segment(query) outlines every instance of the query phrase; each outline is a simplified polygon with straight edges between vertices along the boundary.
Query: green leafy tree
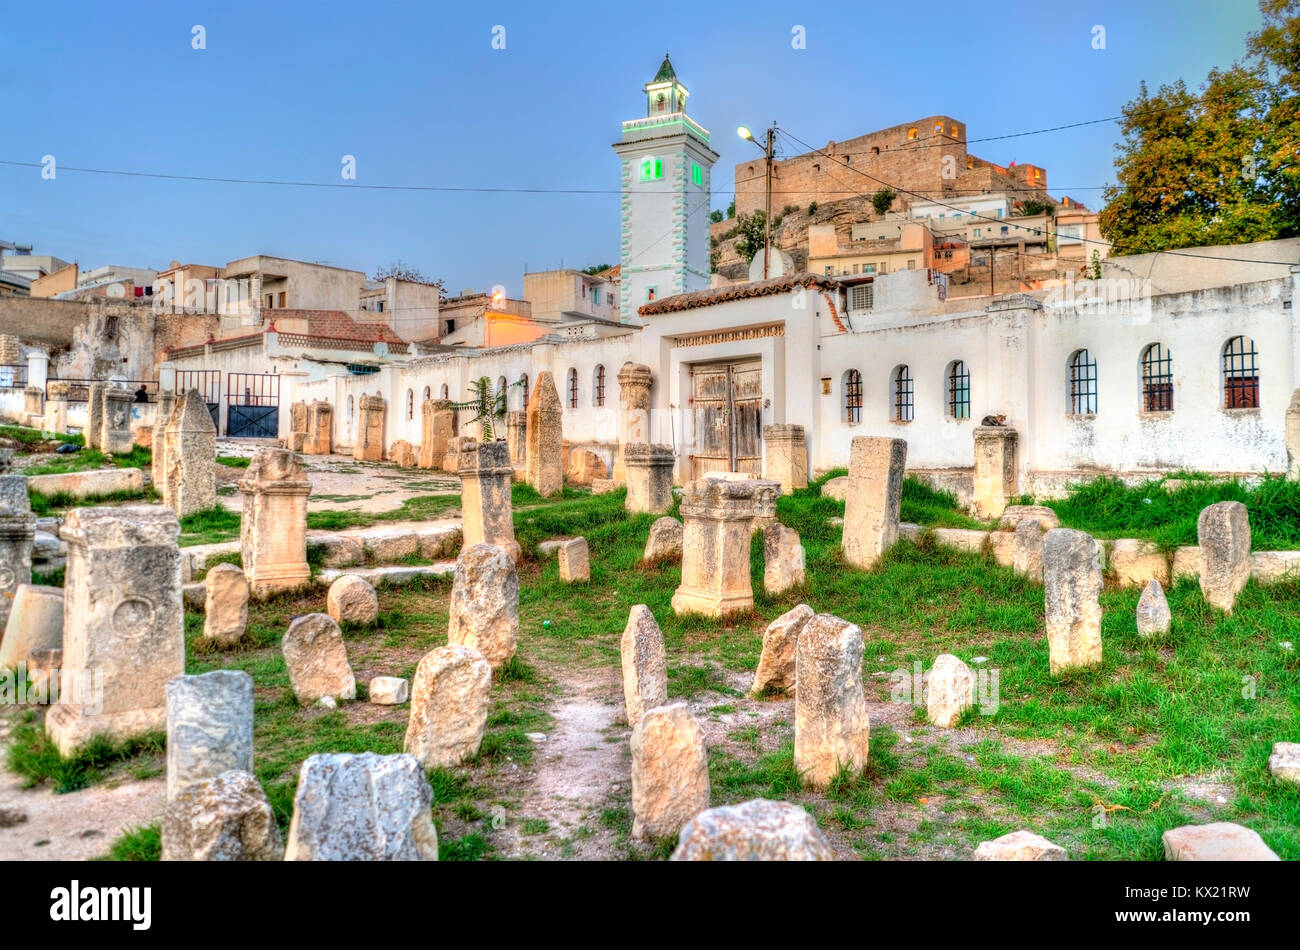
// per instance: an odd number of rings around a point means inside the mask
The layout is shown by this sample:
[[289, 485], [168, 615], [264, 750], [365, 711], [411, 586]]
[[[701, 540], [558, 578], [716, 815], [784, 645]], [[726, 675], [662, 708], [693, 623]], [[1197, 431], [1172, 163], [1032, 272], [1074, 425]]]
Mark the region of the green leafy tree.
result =
[[1027, 199], [1018, 203], [1016, 207], [1019, 214], [1023, 216], [1035, 216], [1045, 214], [1050, 216], [1055, 213], [1056, 207], [1052, 202], [1035, 199]]
[[709, 220], [714, 223], [721, 222], [724, 218], [724, 211], [716, 209], [709, 212]]
[[736, 206], [734, 198], [728, 206], [726, 213], [726, 219], [733, 219], [736, 215]]
[[763, 250], [766, 233], [766, 217], [764, 211], [757, 210], [749, 215], [742, 215], [738, 218], [737, 235], [735, 243], [736, 252], [749, 264], [757, 254]]
[[492, 381], [486, 376], [482, 376], [472, 382], [469, 389], [473, 396], [470, 400], [451, 403], [455, 410], [468, 410], [474, 412], [469, 424], [480, 424], [480, 440], [485, 443], [496, 441], [497, 421], [505, 416], [507, 409], [507, 389], [524, 384], [522, 379], [505, 387], [494, 387]]
[[584, 268], [581, 272], [588, 275], [594, 275], [608, 269], [613, 265], [605, 264], [598, 264]]
[[882, 187], [873, 194], [872, 199], [872, 204], [874, 209], [878, 215], [883, 215], [889, 212], [897, 195], [895, 191], [888, 187]]
[[816, 213], [818, 206], [818, 202], [814, 201], [809, 204], [807, 211], [808, 216], [812, 217]]

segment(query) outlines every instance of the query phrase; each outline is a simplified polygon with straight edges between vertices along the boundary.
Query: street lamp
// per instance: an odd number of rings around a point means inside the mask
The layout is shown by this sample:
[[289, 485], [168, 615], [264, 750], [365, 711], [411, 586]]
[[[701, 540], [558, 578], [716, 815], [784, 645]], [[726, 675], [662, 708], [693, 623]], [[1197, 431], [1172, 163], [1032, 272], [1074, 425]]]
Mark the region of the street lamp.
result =
[[772, 176], [772, 167], [774, 143], [774, 136], [777, 128], [775, 121], [766, 131], [766, 146], [759, 144], [748, 127], [741, 125], [737, 130], [739, 136], [743, 139], [751, 142], [764, 151], [766, 160], [765, 181], [765, 235], [763, 277], [766, 281], [769, 277], [770, 265]]

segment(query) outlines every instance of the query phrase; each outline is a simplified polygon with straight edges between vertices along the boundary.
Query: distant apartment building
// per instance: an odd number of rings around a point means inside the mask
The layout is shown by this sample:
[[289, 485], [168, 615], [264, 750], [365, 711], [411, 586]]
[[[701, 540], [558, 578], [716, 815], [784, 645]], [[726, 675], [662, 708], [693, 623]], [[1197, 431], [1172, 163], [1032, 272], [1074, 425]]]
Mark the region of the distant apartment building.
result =
[[551, 326], [534, 319], [529, 301], [508, 298], [502, 293], [486, 293], [467, 289], [457, 296], [444, 299], [440, 304], [438, 335], [423, 338], [422, 342], [465, 347], [497, 347], [532, 342], [550, 332]]
[[619, 317], [617, 268], [608, 268], [593, 275], [574, 269], [561, 269], [523, 274], [523, 297], [530, 303], [532, 318], [543, 323], [564, 323], [592, 318], [617, 322]]
[[808, 228], [808, 271], [817, 275], [837, 277], [891, 273], [901, 270], [915, 270], [933, 267], [935, 236], [924, 223], [898, 219], [852, 224], [849, 243], [842, 243], [836, 225], [829, 223], [813, 225]]

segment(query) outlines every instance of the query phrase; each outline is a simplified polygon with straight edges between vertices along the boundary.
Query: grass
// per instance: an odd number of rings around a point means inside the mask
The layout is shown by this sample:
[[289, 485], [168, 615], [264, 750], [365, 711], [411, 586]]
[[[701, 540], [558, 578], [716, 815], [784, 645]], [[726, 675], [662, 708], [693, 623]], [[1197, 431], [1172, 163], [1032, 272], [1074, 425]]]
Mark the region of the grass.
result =
[[251, 456], [237, 456], [217, 455], [216, 460], [217, 464], [232, 468], [248, 468], [251, 462]]
[[42, 430], [26, 427], [7, 425], [0, 425], [0, 435], [16, 440], [26, 447], [49, 441], [56, 441], [84, 446], [84, 437], [78, 434], [69, 434], [59, 433], [46, 435]]
[[160, 496], [152, 486], [147, 486], [144, 490], [137, 492], [123, 491], [78, 497], [66, 492], [58, 492], [48, 495], [29, 488], [28, 495], [33, 514], [39, 517], [59, 514], [71, 508], [158, 500]]
[[214, 508], [191, 513], [180, 520], [181, 534], [178, 542], [182, 547], [236, 540], [240, 537], [241, 515], [218, 505]]
[[161, 861], [162, 842], [160, 825], [156, 823], [139, 827], [126, 831], [112, 843], [105, 854], [92, 860], [103, 861]]
[[107, 467], [149, 469], [153, 463], [150, 449], [135, 445], [129, 454], [110, 457], [98, 449], [83, 449], [78, 452], [65, 455], [54, 455], [48, 461], [24, 469], [24, 474], [31, 476], [50, 474], [60, 474], [92, 470]]
[[47, 784], [57, 793], [72, 792], [102, 780], [124, 763], [129, 763], [135, 770], [149, 767], [142, 757], [162, 757], [166, 737], [159, 733], [123, 742], [116, 742], [96, 736], [75, 756], [63, 758], [41, 725], [30, 721], [14, 726], [9, 751], [9, 769], [23, 777], [27, 787]]
[[418, 495], [407, 499], [397, 508], [376, 512], [353, 510], [323, 510], [308, 512], [307, 525], [309, 529], [334, 531], [396, 521], [411, 521], [434, 520], [460, 507], [460, 495]]

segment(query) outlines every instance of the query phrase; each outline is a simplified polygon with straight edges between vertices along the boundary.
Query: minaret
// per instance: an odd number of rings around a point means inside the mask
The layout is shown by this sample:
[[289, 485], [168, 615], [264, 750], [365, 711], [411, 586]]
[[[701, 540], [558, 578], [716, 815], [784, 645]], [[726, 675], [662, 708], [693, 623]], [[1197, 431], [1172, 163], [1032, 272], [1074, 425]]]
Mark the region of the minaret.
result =
[[620, 320], [638, 323], [637, 309], [647, 302], [710, 286], [710, 171], [719, 156], [709, 146], [709, 132], [686, 116], [687, 89], [678, 79], [667, 53], [657, 74], [645, 87], [645, 117], [622, 122], [622, 139], [613, 146], [621, 161]]

